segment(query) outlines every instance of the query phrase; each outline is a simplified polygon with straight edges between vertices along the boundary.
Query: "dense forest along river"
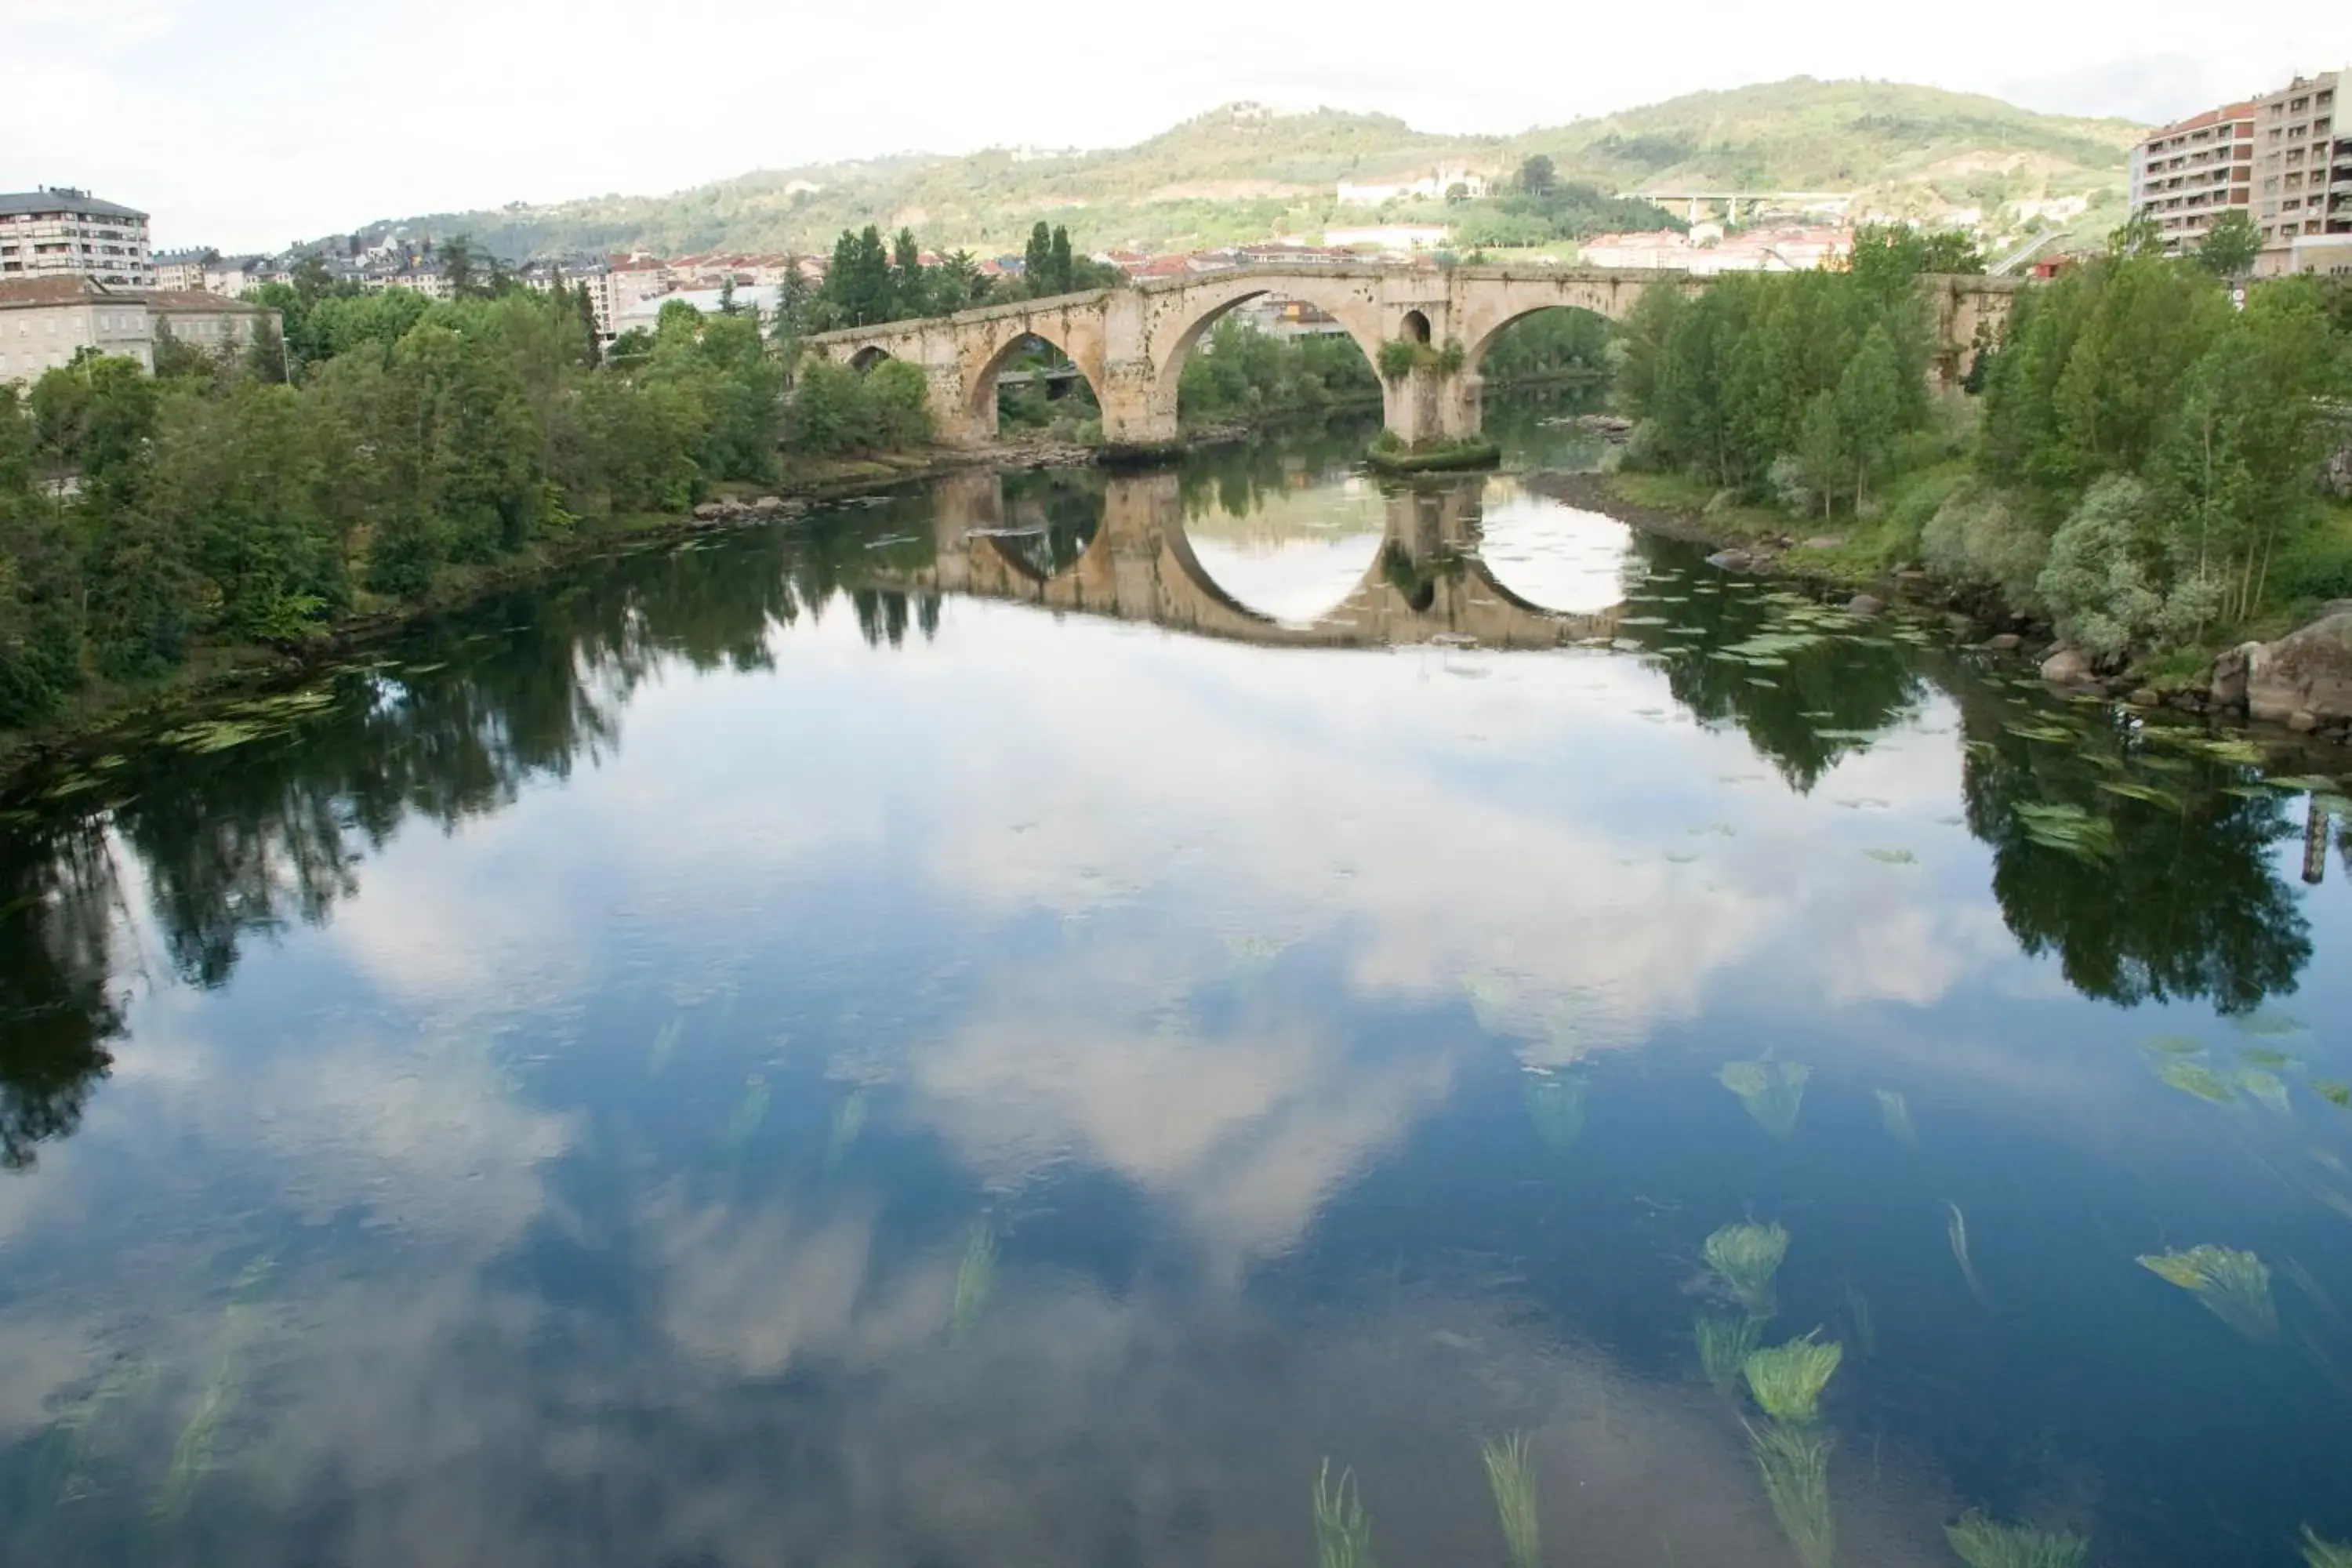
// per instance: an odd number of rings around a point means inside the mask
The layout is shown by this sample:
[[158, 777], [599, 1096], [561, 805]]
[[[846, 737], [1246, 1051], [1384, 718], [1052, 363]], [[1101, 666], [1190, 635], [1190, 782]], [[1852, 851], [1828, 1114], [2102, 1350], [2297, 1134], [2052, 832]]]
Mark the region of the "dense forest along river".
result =
[[0, 1562], [121, 1565], [1282, 1565], [1704, 1568], [2011, 1563], [2004, 1526], [2088, 1538], [2037, 1563], [2288, 1565], [2352, 1530], [2352, 911], [2340, 776], [2268, 776], [2246, 745], [2048, 698], [2025, 668], [1954, 647], [1939, 618], [1866, 620], [1487, 476], [1390, 492], [1348, 466], [1363, 431], [1201, 454], [1181, 471], [987, 476], [625, 555], [420, 632], [304, 692], [242, 703], [33, 782], [0, 830]]

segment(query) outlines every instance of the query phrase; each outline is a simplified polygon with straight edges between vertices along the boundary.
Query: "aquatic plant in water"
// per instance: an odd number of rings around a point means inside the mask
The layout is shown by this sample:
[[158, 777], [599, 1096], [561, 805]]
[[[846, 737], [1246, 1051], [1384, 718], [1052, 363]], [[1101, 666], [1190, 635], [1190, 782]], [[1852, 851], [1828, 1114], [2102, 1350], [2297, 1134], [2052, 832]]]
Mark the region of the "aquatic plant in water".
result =
[[1694, 1321], [1694, 1335], [1704, 1372], [1718, 1394], [1727, 1397], [1735, 1394], [1742, 1381], [1746, 1362], [1759, 1345], [1762, 1322], [1754, 1317], [1702, 1314]]
[[1776, 1519], [1803, 1568], [1830, 1568], [1835, 1555], [1835, 1527], [1830, 1503], [1827, 1467], [1834, 1438], [1818, 1428], [1767, 1421], [1762, 1427], [1748, 1426], [1750, 1447]]
[[1793, 1136], [1811, 1068], [1806, 1064], [1759, 1060], [1727, 1062], [1717, 1075], [1725, 1087], [1739, 1097], [1751, 1117], [1771, 1135], [1785, 1140]]
[[1835, 1342], [1822, 1342], [1810, 1336], [1751, 1352], [1743, 1369], [1751, 1395], [1769, 1416], [1780, 1423], [1809, 1423], [1817, 1418], [1819, 1396], [1843, 1361], [1843, 1346]]
[[2084, 1568], [2088, 1562], [2089, 1543], [2085, 1538], [2064, 1532], [2048, 1533], [2022, 1526], [1997, 1524], [1979, 1511], [1972, 1510], [1957, 1522], [1947, 1527], [1947, 1537], [1957, 1554], [1971, 1568]]
[[838, 1170], [861, 1135], [866, 1121], [868, 1108], [866, 1091], [862, 1088], [855, 1090], [834, 1110], [824, 1168], [829, 1173]]
[[1774, 1280], [1789, 1246], [1790, 1235], [1782, 1226], [1739, 1223], [1720, 1227], [1707, 1237], [1702, 1247], [1706, 1263], [1754, 1318], [1768, 1319], [1776, 1311]]
[[1350, 1469], [1342, 1469], [1336, 1484], [1332, 1484], [1328, 1456], [1322, 1462], [1315, 1488], [1314, 1517], [1319, 1568], [1371, 1568], [1370, 1527]]
[[2187, 1058], [2171, 1058], [2162, 1061], [2158, 1069], [2158, 1077], [2168, 1086], [2213, 1103], [2230, 1103], [2234, 1097], [2229, 1083], [2203, 1063]]
[[1883, 1123], [1890, 1136], [1906, 1148], [1916, 1148], [1918, 1140], [1905, 1095], [1898, 1091], [1877, 1089], [1873, 1091], [1879, 1105]]
[[1542, 1071], [1531, 1073], [1524, 1093], [1527, 1110], [1539, 1137], [1553, 1153], [1566, 1153], [1580, 1138], [1585, 1123], [1587, 1083], [1581, 1076]]
[[2254, 1068], [2243, 1068], [2234, 1075], [2234, 1080], [2249, 1096], [2273, 1111], [2284, 1115], [2292, 1114], [2292, 1104], [2284, 1082], [2273, 1073]]
[[2138, 1256], [2139, 1264], [2162, 1279], [2193, 1293], [2213, 1313], [2250, 1340], [2263, 1344], [2276, 1341], [2279, 1330], [2268, 1268], [2255, 1253], [2202, 1244], [2186, 1251]]
[[1529, 1459], [1529, 1444], [1524, 1433], [1515, 1433], [1507, 1439], [1482, 1443], [1482, 1455], [1496, 1506], [1498, 1517], [1513, 1568], [1537, 1568], [1540, 1562], [1539, 1524], [1536, 1486]]
[[1866, 1358], [1875, 1355], [1877, 1348], [1874, 1314], [1869, 1300], [1857, 1287], [1849, 1282], [1845, 1289], [1848, 1315], [1861, 1355]]
[[992, 1225], [983, 1220], [974, 1229], [957, 1273], [951, 1313], [950, 1332], [952, 1341], [961, 1342], [970, 1338], [992, 1293], [998, 1249], [997, 1238]]
[[1989, 1297], [1973, 1267], [1969, 1247], [1965, 1216], [1958, 1205], [1947, 1199], [1946, 1205], [1950, 1215], [1948, 1225], [1948, 1235], [1951, 1249], [1971, 1292], [1982, 1304], [1990, 1307]]
[[2307, 1526], [2304, 1530], [2303, 1552], [2307, 1568], [2352, 1568], [2352, 1544], [2335, 1543], [2323, 1539]]

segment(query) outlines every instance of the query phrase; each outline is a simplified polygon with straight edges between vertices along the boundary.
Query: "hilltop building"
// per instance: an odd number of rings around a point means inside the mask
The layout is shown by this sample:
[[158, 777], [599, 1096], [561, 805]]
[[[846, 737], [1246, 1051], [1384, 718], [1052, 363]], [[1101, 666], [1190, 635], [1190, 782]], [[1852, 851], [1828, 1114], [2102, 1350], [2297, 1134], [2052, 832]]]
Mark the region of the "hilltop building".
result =
[[49, 369], [68, 364], [83, 349], [129, 358], [152, 371], [156, 342], [166, 337], [211, 350], [245, 348], [278, 319], [276, 312], [202, 291], [115, 289], [79, 275], [56, 275], [38, 278], [0, 279], [0, 384], [28, 384]]
[[84, 277], [111, 287], [152, 288], [156, 280], [150, 252], [148, 215], [72, 188], [56, 187], [27, 193], [0, 194], [0, 279], [43, 277]]
[[1430, 174], [1415, 180], [1381, 183], [1338, 182], [1335, 199], [1342, 205], [1379, 205], [1393, 200], [1407, 199], [1440, 200], [1458, 187], [1468, 198], [1483, 197], [1490, 193], [1490, 183], [1486, 176], [1461, 163], [1441, 163]]

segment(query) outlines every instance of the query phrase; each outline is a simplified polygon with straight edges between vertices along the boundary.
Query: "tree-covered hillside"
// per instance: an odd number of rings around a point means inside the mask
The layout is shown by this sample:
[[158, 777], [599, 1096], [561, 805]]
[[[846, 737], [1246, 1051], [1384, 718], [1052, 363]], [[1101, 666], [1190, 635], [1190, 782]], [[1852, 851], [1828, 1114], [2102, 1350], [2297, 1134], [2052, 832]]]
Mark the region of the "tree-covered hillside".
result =
[[1611, 190], [1696, 186], [1862, 192], [1866, 210], [1920, 216], [2074, 195], [2119, 205], [2126, 152], [2137, 131], [2126, 122], [2041, 115], [1990, 99], [1899, 84], [1801, 79], [1696, 95], [1640, 110], [1502, 138], [1428, 135], [1390, 117], [1327, 110], [1288, 114], [1245, 104], [1217, 109], [1129, 148], [1056, 155], [994, 150], [955, 158], [920, 155], [761, 172], [667, 195], [619, 196], [407, 219], [403, 227], [435, 235], [465, 232], [505, 258], [638, 247], [667, 255], [716, 249], [823, 251], [844, 227], [912, 226], [932, 242], [992, 254], [1015, 251], [1038, 218], [1066, 224], [1083, 248], [1181, 249], [1289, 236], [1313, 238], [1332, 221], [1362, 221], [1377, 209], [1338, 206], [1335, 184], [1422, 178], [1442, 161], [1501, 177], [1538, 153], [1552, 158], [1560, 179]]

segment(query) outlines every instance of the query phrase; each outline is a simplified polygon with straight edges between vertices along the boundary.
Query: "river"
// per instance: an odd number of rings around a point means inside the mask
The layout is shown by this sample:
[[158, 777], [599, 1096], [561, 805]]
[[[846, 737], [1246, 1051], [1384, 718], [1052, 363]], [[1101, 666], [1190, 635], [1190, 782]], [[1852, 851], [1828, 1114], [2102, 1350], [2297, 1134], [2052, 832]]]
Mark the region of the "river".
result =
[[[1935, 616], [1866, 619], [1487, 476], [1391, 492], [1350, 468], [1361, 430], [1197, 454], [1180, 471], [969, 476], [766, 527], [646, 547], [418, 629], [308, 690], [236, 703], [35, 781], [0, 821], [0, 1561], [30, 1564], [1236, 1565], [1950, 1565], [1963, 1515], [2088, 1536], [2094, 1563], [2294, 1564], [2305, 1528], [2352, 1536], [2352, 848], [2328, 838], [2341, 777], [2268, 775], [2243, 744], [2046, 695], [2027, 668], [1964, 648]], [[1558, 458], [1565, 431], [1500, 419], [1518, 458]]]

